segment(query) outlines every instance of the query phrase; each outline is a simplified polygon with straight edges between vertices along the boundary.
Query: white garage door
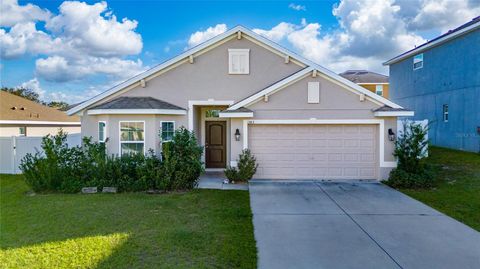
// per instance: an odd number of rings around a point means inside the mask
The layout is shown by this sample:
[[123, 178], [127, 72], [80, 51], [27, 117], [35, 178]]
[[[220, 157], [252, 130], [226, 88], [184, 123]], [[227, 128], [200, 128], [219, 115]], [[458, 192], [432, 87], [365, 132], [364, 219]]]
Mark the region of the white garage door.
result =
[[249, 125], [249, 147], [257, 159], [259, 166], [254, 178], [275, 179], [377, 179], [378, 151], [377, 125], [253, 125]]

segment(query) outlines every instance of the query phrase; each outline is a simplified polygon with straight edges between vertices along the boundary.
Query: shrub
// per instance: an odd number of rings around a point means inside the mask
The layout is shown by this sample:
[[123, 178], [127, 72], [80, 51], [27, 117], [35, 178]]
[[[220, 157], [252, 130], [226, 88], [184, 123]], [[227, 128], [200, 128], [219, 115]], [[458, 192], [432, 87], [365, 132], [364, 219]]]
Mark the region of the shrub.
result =
[[82, 187], [98, 187], [101, 191], [102, 187], [117, 187], [118, 191], [140, 191], [153, 189], [167, 191], [192, 189], [203, 169], [201, 161], [202, 148], [198, 146], [194, 134], [182, 128], [175, 133], [173, 141], [165, 144], [163, 161], [154, 154], [153, 150], [149, 150], [148, 155], [138, 154], [124, 155], [120, 156], [107, 156], [105, 143], [92, 142], [92, 138], [83, 138], [82, 147], [68, 147], [66, 143], [66, 134], [62, 131], [54, 136], [48, 135], [42, 139], [42, 148], [45, 153], [27, 154], [22, 160], [20, 166], [27, 184], [36, 192], [53, 191], [57, 192], [74, 193], [79, 192]]
[[23, 173], [27, 184], [31, 186], [34, 191], [58, 191], [73, 192], [81, 186], [81, 175], [78, 170], [79, 166], [78, 164], [82, 162], [82, 153], [81, 149], [77, 147], [69, 148], [66, 143], [67, 134], [61, 130], [56, 136], [47, 135], [42, 140], [42, 144], [43, 153], [28, 154], [21, 160], [20, 167]]
[[394, 156], [398, 159], [398, 166], [390, 172], [389, 178], [385, 183], [393, 187], [408, 188], [431, 188], [434, 184], [434, 176], [433, 169], [425, 163], [423, 158], [428, 144], [426, 137], [428, 131], [428, 127], [423, 127], [419, 124], [416, 124], [412, 122], [406, 122], [403, 124], [403, 128], [395, 144]]
[[251, 179], [256, 172], [258, 165], [256, 163], [256, 159], [251, 153], [250, 149], [244, 149], [240, 155], [237, 161], [237, 168], [229, 166], [224, 171], [225, 175], [229, 180], [234, 181], [247, 181]]
[[191, 132], [183, 127], [179, 128], [181, 129], [176, 130], [172, 140], [163, 144], [162, 159], [163, 163], [162, 176], [157, 184], [165, 190], [180, 190], [191, 189], [196, 186], [199, 177], [203, 170], [203, 165], [201, 161], [201, 156], [203, 151], [202, 147], [198, 145], [197, 140], [193, 132]]
[[433, 182], [434, 174], [432, 168], [427, 167], [420, 173], [414, 173], [408, 172], [402, 169], [397, 168], [392, 170], [389, 177], [388, 181], [386, 183], [390, 186], [396, 188], [409, 188], [413, 189], [426, 188], [430, 188], [434, 186], [434, 180]]

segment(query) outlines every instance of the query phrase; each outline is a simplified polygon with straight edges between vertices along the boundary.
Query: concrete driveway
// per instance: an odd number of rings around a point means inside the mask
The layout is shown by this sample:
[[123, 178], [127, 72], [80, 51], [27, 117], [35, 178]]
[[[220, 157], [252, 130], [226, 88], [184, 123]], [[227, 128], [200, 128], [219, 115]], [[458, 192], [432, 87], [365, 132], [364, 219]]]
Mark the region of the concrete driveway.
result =
[[480, 233], [457, 221], [399, 192], [378, 183], [339, 183], [306, 181], [296, 182], [252, 181], [249, 186], [255, 236], [257, 243], [259, 258], [258, 262], [259, 268], [435, 268], [480, 268]]

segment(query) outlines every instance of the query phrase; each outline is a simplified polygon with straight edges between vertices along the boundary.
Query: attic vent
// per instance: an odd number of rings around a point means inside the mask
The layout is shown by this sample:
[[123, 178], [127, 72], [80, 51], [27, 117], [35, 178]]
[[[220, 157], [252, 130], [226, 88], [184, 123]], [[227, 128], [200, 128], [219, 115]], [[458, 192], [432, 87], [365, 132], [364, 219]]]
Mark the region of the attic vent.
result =
[[13, 110], [16, 110], [18, 108], [14, 106], [10, 108]]
[[30, 117], [33, 118], [39, 118], [39, 113], [36, 113], [32, 112], [31, 114], [30, 112]]
[[26, 110], [26, 108], [25, 107], [21, 107], [20, 110]]

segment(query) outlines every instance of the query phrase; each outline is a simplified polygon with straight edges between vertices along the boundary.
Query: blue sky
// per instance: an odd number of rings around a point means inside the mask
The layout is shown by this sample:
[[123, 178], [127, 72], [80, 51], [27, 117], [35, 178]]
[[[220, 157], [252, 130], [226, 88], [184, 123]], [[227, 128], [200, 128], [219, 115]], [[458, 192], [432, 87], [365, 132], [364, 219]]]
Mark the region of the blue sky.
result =
[[243, 25], [324, 66], [338, 72], [348, 69], [367, 69], [388, 74], [388, 68], [381, 66], [382, 62], [480, 14], [480, 0], [461, 1], [455, 0], [439, 3], [432, 0], [396, 0], [286, 1], [186, 1], [89, 1], [83, 2], [2, 0], [0, 21], [1, 69], [1, 85], [11, 87], [24, 86], [37, 90], [45, 100], [62, 100], [72, 103], [84, 100], [131, 76], [180, 53], [189, 47], [239, 24]]

